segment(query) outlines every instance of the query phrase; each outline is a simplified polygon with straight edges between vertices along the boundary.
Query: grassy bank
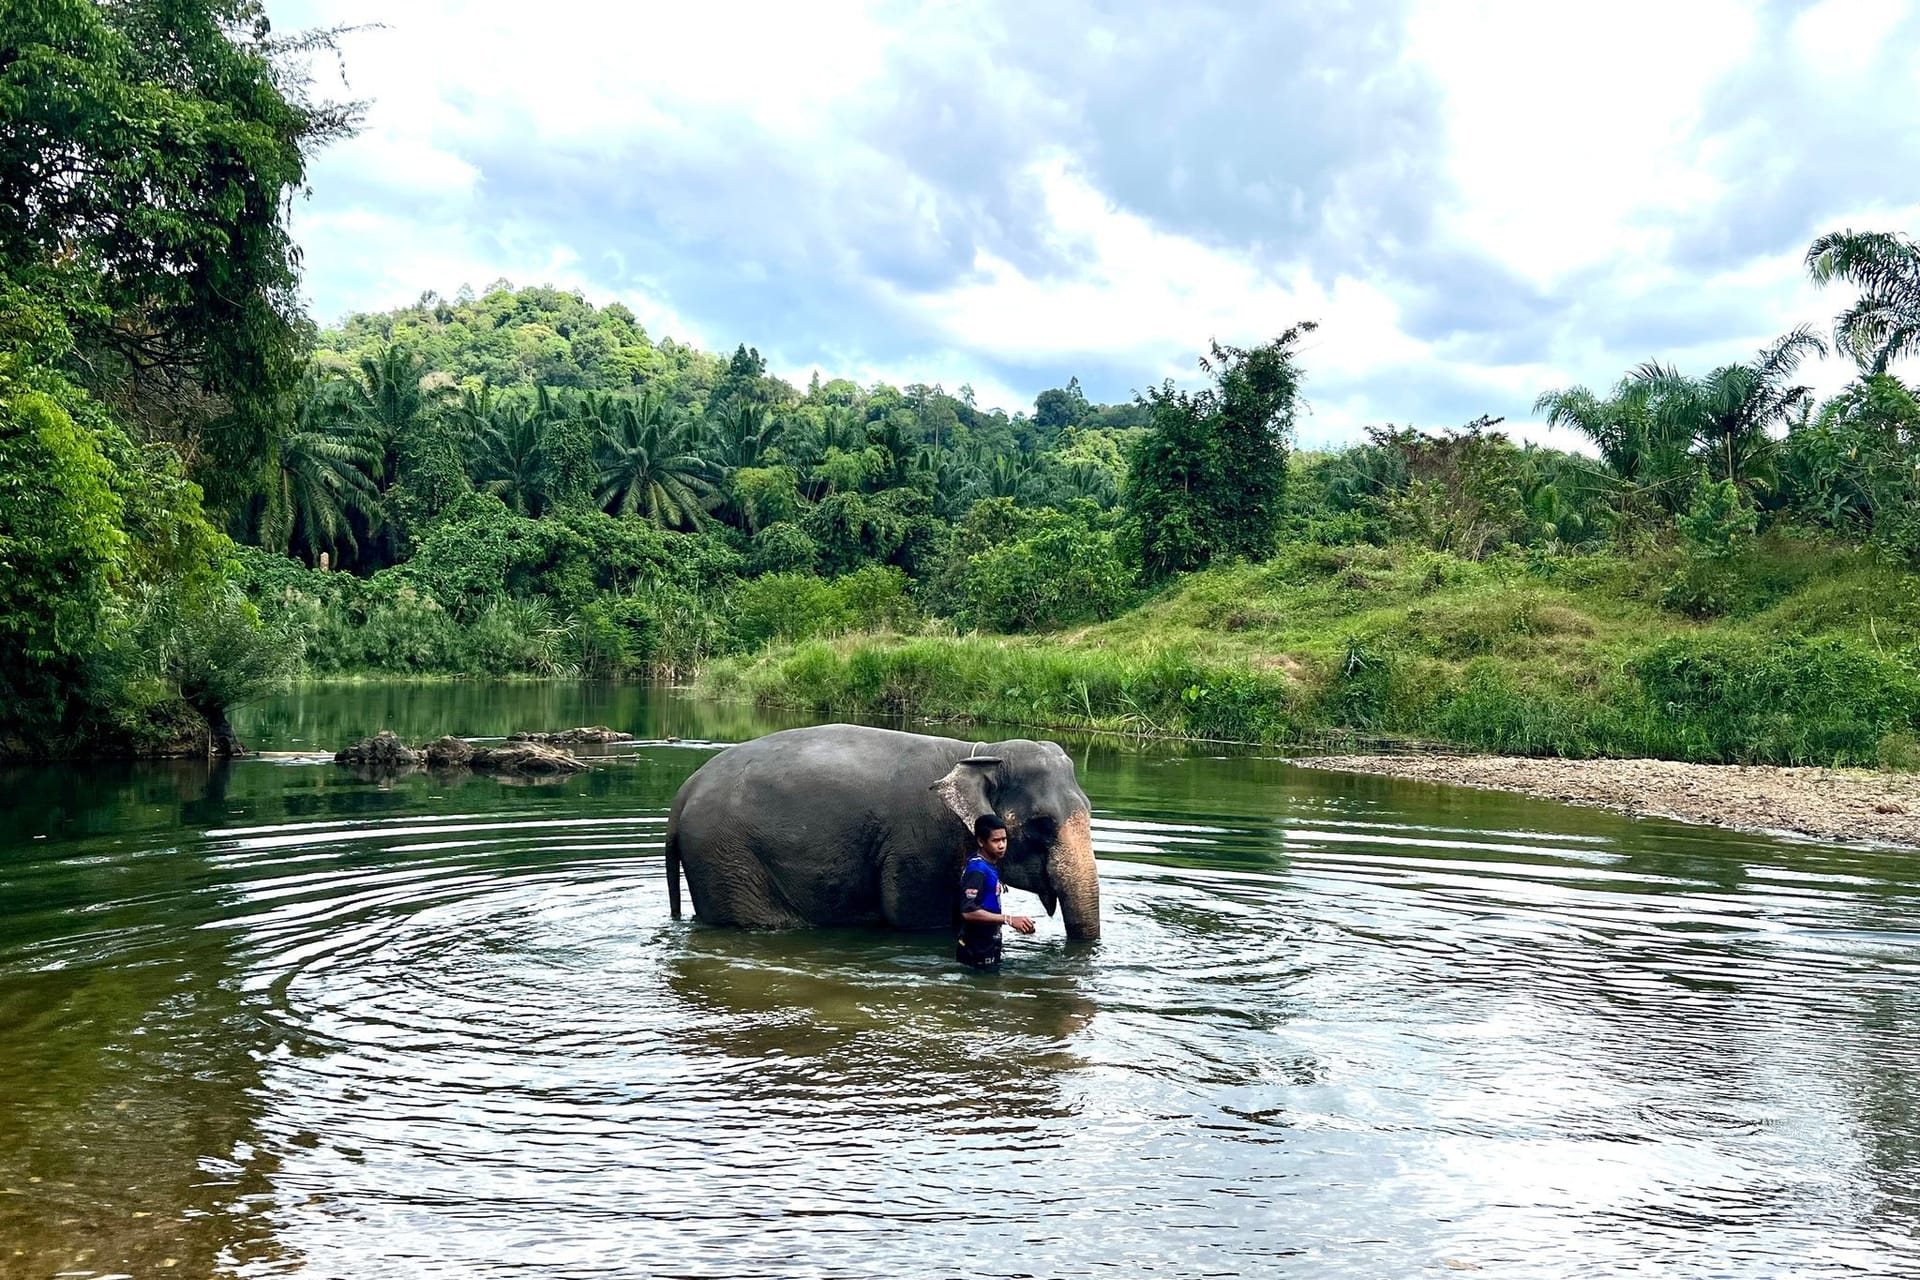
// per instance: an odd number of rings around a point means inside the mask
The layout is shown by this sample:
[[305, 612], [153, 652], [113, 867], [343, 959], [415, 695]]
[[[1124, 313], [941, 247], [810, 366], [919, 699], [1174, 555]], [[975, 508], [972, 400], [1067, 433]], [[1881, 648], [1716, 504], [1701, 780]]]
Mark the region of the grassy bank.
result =
[[1383, 737], [1420, 739], [1498, 754], [1656, 757], [1696, 761], [1916, 766], [1920, 679], [1920, 578], [1856, 548], [1770, 536], [1726, 572], [1726, 616], [1700, 621], [1670, 606], [1677, 565], [1665, 557], [1508, 556], [1480, 562], [1409, 547], [1292, 547], [1271, 561], [1193, 574], [1111, 622], [1037, 637], [871, 633], [783, 646], [713, 664], [701, 679], [705, 692], [829, 714], [889, 712], [1288, 745]]

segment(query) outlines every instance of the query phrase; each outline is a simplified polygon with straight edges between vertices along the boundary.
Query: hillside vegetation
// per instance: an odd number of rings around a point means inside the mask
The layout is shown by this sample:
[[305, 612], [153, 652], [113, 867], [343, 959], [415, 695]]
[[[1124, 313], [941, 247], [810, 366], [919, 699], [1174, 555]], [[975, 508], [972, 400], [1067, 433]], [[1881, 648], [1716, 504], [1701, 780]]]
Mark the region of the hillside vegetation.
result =
[[[1148, 386], [1124, 404], [1094, 404], [1074, 378], [1014, 408], [981, 405], [969, 386], [783, 380], [746, 341], [724, 356], [648, 331], [627, 307], [503, 281], [317, 329], [300, 311], [288, 211], [315, 149], [354, 126], [354, 109], [313, 99], [302, 64], [328, 35], [276, 36], [255, 0], [51, 0], [22, 9], [0, 66], [0, 247], [0, 754], [232, 749], [226, 711], [298, 674], [503, 674], [676, 680], [834, 714], [879, 709], [1278, 742], [1409, 736], [1505, 751], [1906, 764], [1915, 728], [1915, 566], [1920, 564], [1920, 404], [1898, 372], [1920, 352], [1920, 247], [1896, 232], [1834, 230], [1808, 247], [1806, 267], [1844, 309], [1830, 331], [1802, 325], [1733, 362], [1700, 372], [1650, 359], [1607, 387], [1542, 389], [1535, 412], [1585, 441], [1582, 453], [1515, 445], [1492, 417], [1437, 432], [1384, 422], [1335, 454], [1292, 451], [1310, 322], [1280, 316], [1259, 345], [1207, 344], [1192, 384]], [[1855, 359], [1858, 378], [1824, 404], [1794, 380], [1804, 358], [1831, 347]]]
[[1757, 542], [1740, 582], [1751, 592], [1736, 616], [1698, 621], [1659, 606], [1671, 558], [1497, 556], [1483, 562], [1412, 546], [1293, 547], [1266, 563], [1213, 569], [1187, 577], [1114, 621], [1042, 637], [864, 634], [803, 643], [717, 664], [704, 681], [711, 691], [840, 714], [881, 712], [1297, 745], [1416, 739], [1499, 753], [1660, 757], [1696, 761], [1920, 766], [1913, 728], [1920, 692], [1910, 657], [1920, 640], [1920, 578], [1858, 549], [1779, 536]]

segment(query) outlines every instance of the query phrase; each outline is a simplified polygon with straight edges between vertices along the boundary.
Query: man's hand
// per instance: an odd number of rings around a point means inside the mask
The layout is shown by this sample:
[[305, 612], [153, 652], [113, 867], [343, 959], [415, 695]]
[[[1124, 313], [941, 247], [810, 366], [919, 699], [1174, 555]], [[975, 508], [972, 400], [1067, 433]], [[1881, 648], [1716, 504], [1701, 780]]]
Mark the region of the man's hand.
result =
[[1004, 922], [1020, 934], [1029, 935], [1036, 931], [1036, 923], [1031, 917], [1012, 915], [1007, 915]]

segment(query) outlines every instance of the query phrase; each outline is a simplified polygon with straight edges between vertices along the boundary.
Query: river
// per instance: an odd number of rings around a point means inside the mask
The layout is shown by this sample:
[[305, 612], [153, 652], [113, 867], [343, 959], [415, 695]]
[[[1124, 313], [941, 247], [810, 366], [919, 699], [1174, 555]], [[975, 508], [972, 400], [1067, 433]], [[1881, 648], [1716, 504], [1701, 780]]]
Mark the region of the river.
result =
[[637, 687], [477, 683], [312, 687], [249, 710], [240, 727], [255, 748], [322, 751], [386, 726], [410, 738], [608, 723], [648, 739], [557, 785], [357, 779], [328, 763], [285, 759], [15, 770], [0, 776], [0, 1276], [826, 1276], [1796, 1276], [1920, 1274], [1920, 868], [1911, 854], [1769, 839], [1425, 784], [1315, 772], [1260, 753], [1172, 744], [1068, 741], [1094, 810], [1106, 932], [1097, 947], [1068, 947], [1057, 919], [1010, 946], [997, 978], [958, 973], [943, 937], [853, 930], [749, 935], [669, 920], [659, 844], [674, 790], [719, 744], [795, 722]]

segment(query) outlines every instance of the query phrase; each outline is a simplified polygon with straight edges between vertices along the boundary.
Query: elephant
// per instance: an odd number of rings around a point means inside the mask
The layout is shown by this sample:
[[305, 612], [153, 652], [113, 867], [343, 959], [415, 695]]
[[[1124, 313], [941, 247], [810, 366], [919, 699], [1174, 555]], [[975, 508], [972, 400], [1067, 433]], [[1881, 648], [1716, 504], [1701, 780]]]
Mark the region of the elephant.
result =
[[696, 918], [704, 923], [766, 929], [880, 923], [907, 930], [951, 927], [958, 881], [971, 850], [975, 818], [994, 812], [1007, 824], [1010, 847], [998, 870], [1005, 883], [1038, 894], [1049, 916], [1060, 906], [1068, 938], [1088, 941], [1099, 937], [1099, 891], [1090, 833], [1090, 805], [1066, 752], [1054, 742], [1019, 739], [988, 744], [840, 723], [782, 731], [729, 747], [710, 759], [682, 785], [672, 805], [666, 833], [666, 867], [672, 916], [680, 917], [680, 877], [683, 866]]

